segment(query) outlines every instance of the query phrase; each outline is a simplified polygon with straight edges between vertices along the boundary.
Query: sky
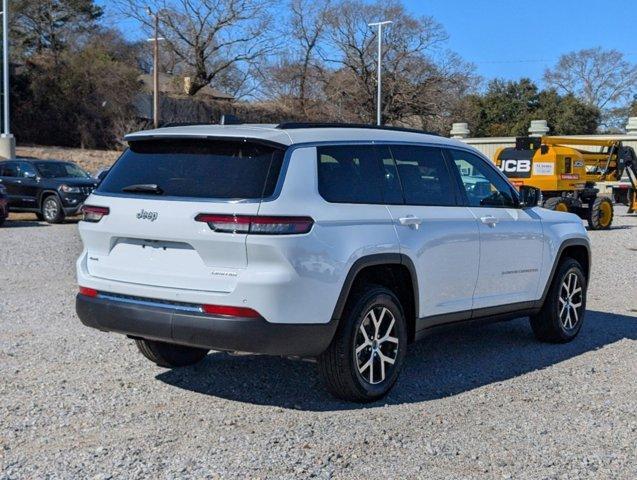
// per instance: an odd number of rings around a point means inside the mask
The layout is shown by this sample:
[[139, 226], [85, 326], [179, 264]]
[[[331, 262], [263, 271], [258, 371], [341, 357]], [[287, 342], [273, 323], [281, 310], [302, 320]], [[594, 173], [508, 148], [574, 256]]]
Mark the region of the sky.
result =
[[[495, 78], [516, 79], [527, 76], [541, 85], [544, 70], [555, 64], [560, 55], [571, 51], [600, 46], [606, 49], [616, 49], [624, 53], [629, 61], [637, 62], [637, 0], [409, 0], [403, 0], [407, 9], [414, 14], [432, 16], [443, 25], [449, 36], [448, 47], [476, 66], [478, 74], [487, 79]], [[118, 22], [129, 38], [140, 39], [140, 33], [133, 23], [120, 18]], [[108, 0], [95, 0], [99, 4], [108, 8]]]
[[466, 60], [475, 64], [480, 75], [487, 79], [498, 77], [508, 79], [527, 77], [540, 83], [545, 69], [555, 64], [560, 55], [571, 51], [600, 46], [606, 49], [616, 49], [624, 53], [629, 61], [637, 63], [637, 0], [521, 0], [405, 0], [406, 9], [416, 14], [432, 16], [444, 26], [450, 36], [448, 46]]

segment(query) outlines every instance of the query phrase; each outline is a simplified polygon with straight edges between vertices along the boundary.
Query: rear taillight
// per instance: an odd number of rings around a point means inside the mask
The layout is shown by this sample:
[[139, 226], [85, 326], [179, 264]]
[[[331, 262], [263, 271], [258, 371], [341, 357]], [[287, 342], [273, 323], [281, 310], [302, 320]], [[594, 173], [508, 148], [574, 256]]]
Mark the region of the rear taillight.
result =
[[204, 304], [202, 307], [203, 312], [207, 314], [246, 318], [256, 318], [261, 317], [259, 313], [252, 309], [244, 307], [239, 307], [227, 306], [215, 305]]
[[88, 205], [84, 205], [82, 208], [83, 220], [87, 222], [99, 222], [104, 216], [109, 215], [110, 211], [111, 210], [107, 207], [94, 206]]
[[97, 297], [98, 293], [98, 291], [94, 289], [80, 286], [79, 289], [79, 293], [82, 295], [90, 297]]
[[276, 235], [303, 234], [310, 231], [314, 222], [312, 218], [308, 217], [270, 216], [234, 215], [210, 214], [198, 214], [195, 221], [207, 223], [210, 228], [216, 232], [233, 233], [242, 233]]

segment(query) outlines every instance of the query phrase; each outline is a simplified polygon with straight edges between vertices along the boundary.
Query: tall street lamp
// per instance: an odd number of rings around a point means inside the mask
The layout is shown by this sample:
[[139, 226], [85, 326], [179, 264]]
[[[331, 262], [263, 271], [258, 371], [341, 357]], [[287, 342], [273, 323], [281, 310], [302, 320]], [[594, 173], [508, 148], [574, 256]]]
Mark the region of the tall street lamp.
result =
[[373, 27], [378, 27], [378, 31], [377, 35], [378, 39], [378, 59], [377, 82], [377, 125], [380, 126], [382, 122], [381, 116], [382, 108], [382, 68], [381, 64], [382, 60], [382, 27], [385, 25], [392, 24], [394, 21], [380, 21], [382, 22], [369, 23], [368, 26]]
[[2, 20], [3, 30], [3, 130], [0, 136], [0, 156], [6, 158], [11, 159], [15, 158], [15, 139], [10, 132], [10, 106], [9, 102], [10, 98], [9, 67], [9, 19], [8, 0], [3, 0]]
[[148, 40], [149, 41], [154, 42], [153, 55], [153, 118], [154, 128], [159, 128], [160, 118], [159, 89], [159, 41], [166, 39], [159, 37], [159, 12], [154, 12], [147, 6], [147, 11], [150, 16], [154, 18], [154, 37]]

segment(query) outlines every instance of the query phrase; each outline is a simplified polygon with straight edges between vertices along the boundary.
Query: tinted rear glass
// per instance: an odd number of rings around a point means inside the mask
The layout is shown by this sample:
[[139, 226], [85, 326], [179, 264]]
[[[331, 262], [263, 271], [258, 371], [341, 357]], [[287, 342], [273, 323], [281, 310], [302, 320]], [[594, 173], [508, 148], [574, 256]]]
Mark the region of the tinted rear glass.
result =
[[259, 199], [273, 195], [280, 171], [284, 154], [283, 149], [246, 142], [193, 140], [174, 140], [166, 141], [148, 140], [131, 143], [130, 147], [110, 170], [108, 175], [100, 185], [97, 191], [104, 193], [122, 193], [123, 189], [132, 185], [157, 185], [161, 190], [161, 196], [238, 199]]
[[375, 147], [371, 146], [330, 146], [318, 148], [318, 182], [319, 192], [323, 198], [329, 202], [340, 203], [368, 203], [372, 204], [383, 203], [382, 190], [382, 174]]

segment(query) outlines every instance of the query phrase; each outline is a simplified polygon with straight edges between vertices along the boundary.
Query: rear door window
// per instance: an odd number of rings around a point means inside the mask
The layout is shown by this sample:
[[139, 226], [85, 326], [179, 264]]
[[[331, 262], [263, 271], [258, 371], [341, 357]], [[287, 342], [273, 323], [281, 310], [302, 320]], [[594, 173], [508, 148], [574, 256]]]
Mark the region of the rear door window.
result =
[[261, 199], [271, 196], [274, 192], [280, 173], [285, 150], [277, 147], [248, 142], [235, 141], [187, 140], [150, 140], [131, 142], [130, 147], [120, 158], [112, 168], [97, 190], [101, 193], [124, 193], [123, 189], [135, 185], [156, 185], [160, 196], [229, 199]]
[[348, 145], [346, 146], [332, 146], [318, 147], [318, 185], [320, 195], [329, 202], [338, 203], [358, 203], [383, 204], [383, 195], [382, 174], [376, 148], [371, 145]]
[[9, 177], [18, 177], [19, 173], [17, 163], [11, 162], [10, 163], [6, 163], [0, 166], [0, 176]]
[[410, 205], [439, 206], [455, 206], [456, 202], [452, 179], [441, 149], [435, 147], [400, 145], [391, 145], [391, 149], [405, 197], [405, 204]]

